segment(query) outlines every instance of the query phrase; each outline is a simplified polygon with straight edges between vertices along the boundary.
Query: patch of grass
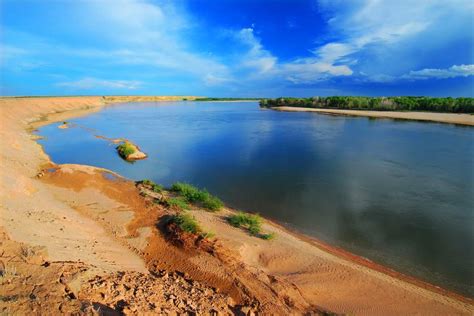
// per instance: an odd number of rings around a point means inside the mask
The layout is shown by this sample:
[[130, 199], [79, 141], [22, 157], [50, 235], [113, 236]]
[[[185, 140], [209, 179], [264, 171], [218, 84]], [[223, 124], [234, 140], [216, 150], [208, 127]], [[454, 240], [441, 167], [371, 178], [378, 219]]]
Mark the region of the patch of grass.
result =
[[157, 193], [161, 193], [163, 189], [163, 187], [162, 186], [158, 184], [154, 184], [152, 187], [152, 190]]
[[154, 183], [153, 181], [148, 179], [145, 179], [141, 181], [142, 184], [147, 185], [153, 185]]
[[151, 187], [151, 191], [152, 190], [157, 193], [161, 193], [163, 190], [163, 186], [155, 183], [151, 180], [147, 179], [143, 180], [140, 182], [144, 185]]
[[206, 193], [191, 185], [187, 183], [177, 182], [172, 185], [171, 190], [178, 193], [184, 197], [187, 201], [192, 202], [204, 201], [206, 198]]
[[276, 237], [275, 233], [271, 232], [273, 233], [260, 234], [259, 237], [265, 240], [271, 240], [275, 238]]
[[196, 220], [192, 215], [188, 213], [183, 212], [173, 216], [171, 220], [175, 223], [184, 231], [195, 234], [202, 234], [202, 230], [200, 226]]
[[177, 182], [172, 185], [171, 190], [178, 193], [185, 198], [187, 202], [192, 203], [201, 203], [203, 207], [211, 211], [216, 211], [220, 210], [223, 206], [223, 202], [218, 198], [212, 195], [206, 190], [201, 190], [187, 183]]
[[126, 159], [129, 156], [134, 153], [135, 153], [135, 146], [134, 146], [129, 142], [126, 141], [124, 142], [118, 146], [117, 145], [117, 150], [120, 156]]
[[223, 206], [223, 202], [218, 198], [209, 194], [208, 198], [202, 202], [203, 207], [204, 207], [209, 210], [213, 211], [217, 211], [221, 209]]
[[190, 207], [184, 198], [180, 197], [175, 197], [177, 198], [170, 198], [166, 200], [166, 201], [167, 206], [177, 208], [181, 210], [189, 210], [190, 208]]
[[261, 228], [262, 220], [260, 216], [256, 214], [250, 214], [242, 212], [239, 212], [239, 213], [232, 215], [228, 218], [228, 221], [232, 226], [237, 227], [243, 227], [248, 229], [250, 233], [254, 235], [259, 233]]
[[212, 238], [216, 235], [215, 234], [214, 232], [207, 232], [203, 231], [201, 227], [195, 218], [188, 212], [181, 212], [171, 217], [171, 221], [175, 223], [184, 231], [190, 233], [199, 235], [203, 238]]
[[242, 228], [246, 228], [251, 235], [261, 238], [265, 240], [270, 240], [275, 238], [275, 233], [261, 233], [261, 226], [264, 220], [257, 214], [252, 214], [241, 212], [228, 216], [227, 220], [232, 226]]

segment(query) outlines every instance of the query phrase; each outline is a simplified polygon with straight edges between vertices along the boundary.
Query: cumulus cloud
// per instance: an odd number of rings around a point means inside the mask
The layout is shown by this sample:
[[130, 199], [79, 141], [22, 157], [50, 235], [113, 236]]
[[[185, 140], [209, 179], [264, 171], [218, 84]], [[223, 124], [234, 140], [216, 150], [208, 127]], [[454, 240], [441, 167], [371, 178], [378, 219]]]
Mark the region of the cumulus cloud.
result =
[[[336, 77], [352, 77], [360, 82], [372, 82], [387, 83], [408, 78], [417, 79], [437, 78], [441, 77], [448, 78], [459, 76], [464, 73], [464, 69], [451, 68], [446, 70], [427, 69], [420, 72], [412, 70], [422, 68], [425, 58], [417, 52], [421, 46], [425, 49], [439, 49], [440, 43], [430, 41], [432, 33], [437, 33], [441, 41], [453, 37], [453, 33], [459, 32], [460, 25], [447, 25], [440, 21], [448, 21], [454, 17], [461, 17], [462, 22], [469, 22], [469, 16], [462, 12], [469, 8], [474, 9], [474, 5], [469, 0], [455, 0], [448, 2], [440, 0], [425, 1], [423, 0], [414, 2], [409, 0], [389, 1], [367, 0], [363, 1], [331, 0], [319, 0], [319, 6], [326, 18], [330, 30], [329, 35], [337, 39], [315, 46], [310, 56], [282, 62], [262, 45], [260, 40], [255, 35], [254, 28], [244, 28], [238, 32], [238, 38], [247, 45], [248, 51], [243, 54], [240, 64], [256, 71], [248, 77], [254, 79], [278, 78], [297, 84], [308, 84]], [[437, 29], [442, 23], [445, 34], [438, 33]]]
[[244, 67], [248, 67], [252, 68], [261, 73], [265, 73], [271, 71], [274, 67], [278, 59], [268, 51], [264, 49], [259, 39], [255, 37], [253, 28], [242, 28], [237, 34], [237, 38], [244, 44], [248, 47], [248, 51], [244, 55], [241, 63]]
[[73, 81], [63, 82], [57, 83], [57, 86], [62, 87], [75, 89], [80, 90], [87, 90], [99, 88], [100, 89], [129, 90], [133, 90], [139, 88], [142, 84], [141, 82], [132, 80], [111, 80], [88, 77]]
[[[192, 23], [187, 13], [168, 1], [134, 0], [104, 0], [102, 1], [76, 1], [66, 7], [67, 14], [74, 23], [64, 23], [60, 18], [57, 22], [63, 34], [61, 43], [53, 41], [54, 36], [46, 37], [10, 30], [5, 32], [15, 43], [11, 45], [2, 44], [3, 65], [8, 58], [11, 65], [3, 66], [12, 68], [20, 56], [17, 52], [22, 52], [24, 60], [39, 62], [54, 59], [68, 65], [68, 69], [84, 72], [93, 72], [98, 76], [109, 76], [111, 67], [116, 66], [114, 70], [124, 66], [149, 67], [149, 72], [154, 71], [158, 74], [175, 71], [185, 76], [194, 77], [194, 80], [206, 83], [206, 76], [210, 75], [221, 78], [229, 76], [228, 67], [212, 57], [188, 46], [187, 30]], [[115, 87], [121, 87], [121, 81], [117, 81]], [[102, 68], [104, 73], [96, 73]], [[80, 83], [90, 83], [89, 79]]]
[[430, 78], [442, 79], [460, 77], [465, 77], [474, 75], [474, 64], [464, 65], [454, 65], [448, 68], [442, 69], [427, 68], [425, 69], [415, 71], [411, 71], [406, 75], [402, 77], [406, 79], [419, 80], [432, 79]]
[[[326, 22], [323, 35], [319, 30], [313, 30], [315, 36], [312, 50], [294, 53], [293, 58], [282, 59], [264, 45], [257, 26], [228, 30], [211, 30], [198, 23], [180, 2], [161, 0], [103, 0], [99, 1], [76, 1], [52, 11], [54, 29], [37, 27], [43, 31], [36, 32], [34, 23], [45, 23], [46, 19], [39, 15], [30, 18], [28, 28], [12, 30], [2, 26], [3, 38], [0, 44], [0, 67], [12, 73], [27, 72], [36, 79], [41, 69], [43, 77], [37, 82], [60, 81], [55, 87], [76, 87], [85, 90], [96, 87], [112, 90], [138, 89], [155, 86], [143, 82], [165, 82], [176, 91], [185, 91], [191, 86], [196, 89], [216, 88], [208, 91], [256, 91], [260, 93], [280, 89], [299, 92], [304, 87], [327, 89], [330, 83], [362, 83], [374, 82], [387, 84], [419, 80], [470, 77], [473, 73], [472, 43], [473, 35], [465, 31], [471, 27], [474, 2], [467, 0], [404, 0], [392, 1], [370, 0], [317, 0], [319, 11]], [[199, 42], [202, 32], [209, 32], [207, 39], [214, 42]], [[224, 32], [228, 45], [219, 39], [219, 32]], [[120, 80], [133, 77], [136, 81]], [[38, 11], [32, 9], [30, 15]]]
[[260, 40], [255, 36], [253, 28], [243, 28], [237, 34], [237, 38], [243, 43], [247, 45], [248, 51], [242, 55], [240, 65], [256, 70], [257, 73], [249, 75], [253, 79], [275, 77], [295, 83], [307, 83], [321, 80], [330, 76], [344, 76], [351, 75], [352, 71], [345, 65], [333, 65], [339, 56], [347, 49], [341, 45], [329, 45], [320, 50], [313, 52], [314, 56], [305, 58], [300, 58], [287, 62], [279, 62], [277, 58], [268, 51], [264, 49]]

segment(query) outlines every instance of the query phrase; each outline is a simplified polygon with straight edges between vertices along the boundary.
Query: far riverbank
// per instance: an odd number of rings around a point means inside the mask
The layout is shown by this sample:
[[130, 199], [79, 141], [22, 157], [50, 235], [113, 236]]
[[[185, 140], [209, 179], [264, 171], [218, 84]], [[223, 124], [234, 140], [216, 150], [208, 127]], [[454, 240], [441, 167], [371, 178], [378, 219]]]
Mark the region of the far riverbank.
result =
[[412, 112], [390, 111], [379, 111], [357, 110], [329, 109], [306, 108], [302, 107], [281, 106], [277, 107], [272, 107], [271, 109], [279, 111], [300, 112], [313, 112], [325, 114], [335, 115], [358, 116], [377, 118], [397, 119], [410, 120], [435, 122], [461, 125], [474, 126], [474, 115], [468, 114], [446, 113], [424, 112]]

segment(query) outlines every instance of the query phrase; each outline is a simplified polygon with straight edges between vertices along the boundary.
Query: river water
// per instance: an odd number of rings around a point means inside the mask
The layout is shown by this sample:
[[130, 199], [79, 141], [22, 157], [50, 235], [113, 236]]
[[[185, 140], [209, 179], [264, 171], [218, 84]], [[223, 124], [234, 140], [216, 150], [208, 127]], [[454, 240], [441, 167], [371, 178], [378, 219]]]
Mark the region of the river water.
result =
[[[207, 189], [233, 207], [246, 211], [257, 212], [300, 231], [405, 273], [469, 296], [474, 296], [474, 162], [474, 128], [443, 124], [336, 116], [298, 112], [281, 112], [260, 108], [256, 102], [188, 102], [132, 103], [109, 106], [97, 113], [71, 120], [77, 127], [60, 129], [54, 124], [41, 128], [39, 134], [46, 137], [41, 143], [54, 162], [85, 164], [107, 168], [135, 180], [147, 178], [168, 186], [176, 181], [185, 181]], [[93, 135], [129, 139], [139, 145], [150, 158], [129, 164], [118, 157], [113, 145]]]

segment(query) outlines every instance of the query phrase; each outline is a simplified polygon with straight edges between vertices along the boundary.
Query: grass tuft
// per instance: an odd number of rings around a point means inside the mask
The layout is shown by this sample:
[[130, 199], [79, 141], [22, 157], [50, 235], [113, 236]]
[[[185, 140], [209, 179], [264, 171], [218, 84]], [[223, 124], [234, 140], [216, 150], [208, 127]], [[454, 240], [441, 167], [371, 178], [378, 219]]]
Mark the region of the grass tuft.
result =
[[122, 158], [127, 159], [131, 154], [135, 153], [135, 146], [133, 145], [129, 142], [126, 141], [124, 142], [118, 146], [117, 145], [117, 150], [119, 154]]
[[147, 179], [141, 181], [142, 184], [150, 187], [152, 191], [153, 191], [157, 193], [161, 193], [163, 190], [163, 186], [160, 185], [155, 183], [151, 180]]
[[181, 213], [177, 214], [172, 217], [172, 221], [175, 223], [184, 231], [195, 234], [201, 234], [202, 230], [195, 218], [190, 214], [188, 213]]
[[271, 232], [273, 233], [260, 234], [259, 237], [265, 240], [271, 240], [275, 238], [276, 237], [275, 233]]
[[270, 240], [275, 238], [275, 233], [261, 233], [261, 226], [264, 220], [257, 214], [252, 214], [241, 212], [228, 216], [228, 221], [232, 226], [241, 228], [246, 228], [251, 235], [261, 238], [265, 240]]
[[194, 216], [193, 216], [188, 212], [181, 212], [171, 217], [171, 221], [177, 224], [183, 231], [194, 234], [199, 235], [203, 238], [213, 238], [216, 234], [212, 232], [207, 232], [203, 231], [201, 227], [197, 221]]
[[170, 198], [165, 201], [167, 202], [165, 202], [168, 207], [172, 207], [177, 208], [181, 210], [189, 210], [190, 208], [189, 204], [188, 204], [184, 198], [180, 197], [176, 197], [174, 198]]
[[211, 211], [216, 211], [220, 210], [223, 206], [223, 202], [218, 198], [212, 195], [206, 190], [201, 190], [187, 183], [177, 182], [172, 185], [171, 190], [178, 193], [185, 198], [187, 202], [192, 203], [201, 203], [203, 207]]

